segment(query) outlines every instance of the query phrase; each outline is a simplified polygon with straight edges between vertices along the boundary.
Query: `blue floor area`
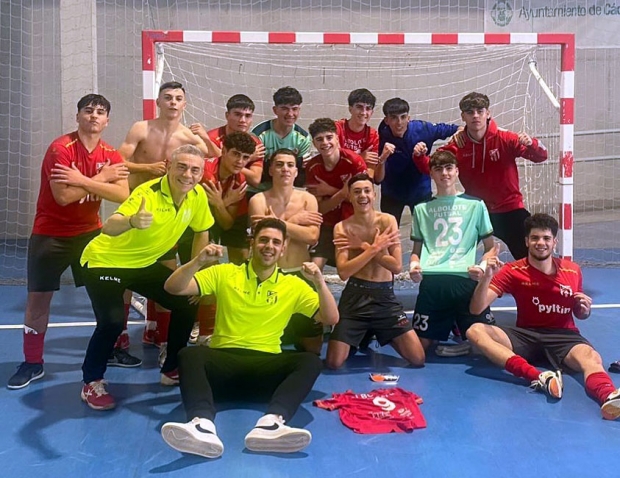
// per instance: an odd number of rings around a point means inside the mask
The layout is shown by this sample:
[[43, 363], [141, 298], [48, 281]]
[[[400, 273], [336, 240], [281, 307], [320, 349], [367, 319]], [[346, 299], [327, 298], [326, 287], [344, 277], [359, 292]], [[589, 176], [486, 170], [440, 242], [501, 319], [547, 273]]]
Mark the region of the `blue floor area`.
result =
[[[495, 367], [478, 355], [445, 360], [430, 353], [425, 368], [411, 369], [389, 347], [380, 349], [372, 345], [369, 352], [352, 357], [341, 372], [324, 372], [290, 424], [307, 428], [314, 435], [310, 447], [293, 455], [256, 454], [244, 449], [243, 438], [264, 410], [260, 405], [245, 403], [224, 404], [215, 422], [225, 447], [224, 456], [212, 461], [176, 452], [164, 443], [158, 431], [165, 421], [185, 421], [178, 388], [169, 389], [158, 384], [157, 349], [140, 344], [141, 326], [131, 326], [132, 351], [145, 359], [141, 369], [108, 369], [109, 390], [119, 402], [116, 411], [94, 412], [80, 401], [80, 366], [93, 326], [51, 328], [46, 336], [45, 377], [19, 392], [0, 388], [0, 414], [3, 424], [0, 445], [1, 475], [14, 478], [39, 476], [52, 477], [84, 476], [113, 477], [171, 476], [256, 477], [388, 476], [393, 477], [575, 477], [580, 476], [619, 477], [620, 422], [602, 421], [597, 404], [586, 396], [579, 376], [565, 376], [565, 394], [561, 401], [553, 402], [541, 394], [531, 392], [524, 382]], [[369, 370], [400, 374], [399, 386], [421, 396], [428, 427], [409, 434], [357, 435], [340, 423], [337, 413], [314, 408], [311, 401], [350, 389], [361, 393], [378, 387], [367, 379]], [[586, 291], [597, 305], [607, 304], [611, 307], [595, 309], [590, 319], [579, 324], [583, 333], [601, 353], [605, 363], [620, 359], [619, 284], [620, 270], [585, 269]], [[66, 285], [54, 298], [51, 322], [64, 323], [93, 320], [86, 293]], [[0, 380], [7, 380], [21, 360], [21, 329], [0, 330]], [[24, 287], [8, 286], [0, 287], [3, 303], [0, 325], [21, 324], [26, 293]], [[398, 291], [407, 309], [412, 308], [417, 290]], [[514, 311], [500, 310], [495, 314], [499, 323], [514, 322]], [[511, 307], [511, 298], [503, 298], [497, 305]], [[620, 386], [620, 375], [612, 376]]]

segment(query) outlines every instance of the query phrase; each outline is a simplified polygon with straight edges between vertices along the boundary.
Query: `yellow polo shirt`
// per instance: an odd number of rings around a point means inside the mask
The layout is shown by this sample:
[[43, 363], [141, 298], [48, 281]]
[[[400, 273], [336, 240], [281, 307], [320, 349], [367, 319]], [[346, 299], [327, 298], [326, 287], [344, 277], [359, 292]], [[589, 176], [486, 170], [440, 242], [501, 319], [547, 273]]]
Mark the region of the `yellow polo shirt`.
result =
[[207, 231], [214, 223], [205, 191], [201, 186], [194, 187], [187, 195], [179, 207], [174, 204], [171, 194], [167, 175], [144, 183], [136, 188], [125, 202], [121, 204], [115, 213], [130, 217], [138, 211], [143, 198], [145, 198], [145, 209], [153, 214], [153, 221], [150, 227], [143, 229], [133, 228], [117, 236], [101, 234], [91, 241], [84, 250], [80, 261], [82, 265], [88, 263], [88, 268], [102, 267], [107, 268], [139, 268], [146, 267], [154, 263], [167, 252], [173, 248], [188, 226], [195, 232]]
[[317, 292], [303, 280], [293, 275], [284, 274], [278, 267], [269, 278], [261, 283], [249, 262], [238, 266], [229, 263], [214, 266], [197, 272], [194, 277], [199, 287], [201, 295], [216, 295], [217, 307], [214, 333], [210, 344], [210, 348], [241, 348], [273, 353], [281, 353], [281, 336], [292, 314], [299, 313], [312, 318], [319, 308], [319, 300]]

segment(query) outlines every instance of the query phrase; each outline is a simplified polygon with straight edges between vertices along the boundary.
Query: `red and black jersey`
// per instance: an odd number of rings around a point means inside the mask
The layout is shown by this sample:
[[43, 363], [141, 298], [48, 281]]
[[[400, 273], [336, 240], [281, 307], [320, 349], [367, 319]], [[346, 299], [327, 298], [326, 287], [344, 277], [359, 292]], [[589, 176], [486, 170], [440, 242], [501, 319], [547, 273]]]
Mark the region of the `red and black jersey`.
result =
[[[231, 188], [238, 189], [246, 180], [244, 174], [242, 173], [235, 174], [230, 176], [223, 181], [220, 180], [219, 175], [219, 165], [222, 157], [217, 158], [213, 158], [205, 160], [202, 182], [209, 180], [219, 183], [222, 189], [222, 194], [225, 195]], [[248, 201], [246, 195], [238, 202], [237, 217], [246, 214], [248, 210]]]
[[513, 295], [517, 306], [517, 317], [516, 326], [524, 328], [555, 328], [577, 330], [573, 317], [573, 308], [575, 304], [574, 293], [583, 292], [582, 285], [582, 274], [578, 265], [566, 259], [553, 258], [556, 268], [556, 273], [552, 275], [547, 275], [530, 265], [526, 257], [520, 260], [504, 265], [491, 281], [490, 288], [500, 296], [506, 293]]
[[391, 388], [387, 389], [377, 389], [367, 393], [356, 393], [349, 391], [342, 393], [334, 393], [330, 399], [316, 400], [312, 403], [317, 407], [329, 410], [339, 410], [339, 415], [343, 424], [357, 433], [366, 434], [373, 434], [397, 432], [399, 433], [410, 432], [417, 428], [426, 428], [426, 421], [418, 406], [423, 400], [415, 394], [400, 388]]
[[106, 163], [115, 164], [124, 162], [119, 153], [101, 139], [93, 151], [89, 152], [80, 140], [76, 131], [62, 136], [53, 141], [46, 152], [41, 169], [41, 180], [36, 212], [33, 229], [33, 234], [64, 237], [73, 237], [102, 228], [99, 212], [101, 199], [87, 195], [78, 201], [62, 206], [55, 201], [50, 184], [51, 178], [51, 171], [57, 163], [70, 167], [74, 165], [83, 175], [91, 178], [97, 175]]

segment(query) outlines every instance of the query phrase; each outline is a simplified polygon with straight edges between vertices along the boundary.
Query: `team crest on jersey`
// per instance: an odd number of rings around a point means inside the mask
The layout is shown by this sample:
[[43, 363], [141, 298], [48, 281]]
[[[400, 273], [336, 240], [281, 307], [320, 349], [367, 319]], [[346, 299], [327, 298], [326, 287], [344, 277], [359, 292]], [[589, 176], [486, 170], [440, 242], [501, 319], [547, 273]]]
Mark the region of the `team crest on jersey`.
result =
[[277, 303], [278, 299], [277, 291], [269, 290], [271, 291], [267, 291], [267, 295], [266, 302], [271, 305], [275, 305]]
[[[97, 162], [96, 165], [96, 171], [99, 173], [105, 164], [105, 162]], [[112, 161], [109, 158], [105, 161]]]
[[343, 183], [343, 184], [349, 179], [350, 175], [346, 174], [342, 175], [340, 175], [340, 178]]
[[571, 297], [573, 296], [573, 292], [571, 287], [568, 285], [564, 285], [561, 284], [559, 285], [560, 289], [560, 295], [564, 297]]
[[489, 152], [490, 160], [493, 161], [498, 161], [500, 158], [500, 154], [498, 149], [494, 149]]

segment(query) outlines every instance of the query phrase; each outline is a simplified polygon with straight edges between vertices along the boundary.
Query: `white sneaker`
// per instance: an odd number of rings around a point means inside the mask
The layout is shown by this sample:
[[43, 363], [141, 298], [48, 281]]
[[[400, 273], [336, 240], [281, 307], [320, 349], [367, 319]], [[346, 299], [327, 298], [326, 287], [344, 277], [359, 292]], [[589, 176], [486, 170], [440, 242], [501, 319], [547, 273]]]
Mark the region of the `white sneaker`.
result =
[[191, 344], [196, 344], [199, 334], [199, 322], [195, 322], [192, 329], [188, 342]]
[[601, 407], [601, 412], [604, 419], [609, 420], [615, 420], [620, 418], [620, 389], [616, 389], [615, 391], [611, 393]]
[[167, 342], [162, 342], [160, 345], [158, 359], [158, 363], [160, 368], [161, 368], [166, 360], [167, 356]]
[[168, 422], [163, 425], [161, 431], [162, 437], [167, 444], [178, 451], [185, 453], [189, 453], [209, 458], [216, 458], [222, 455], [224, 450], [223, 444], [217, 435], [214, 423], [209, 419], [195, 417], [192, 421], [185, 423]]
[[546, 371], [539, 374], [538, 380], [532, 381], [530, 387], [537, 391], [545, 393], [551, 397], [557, 399], [561, 399], [563, 392], [563, 385], [562, 374], [560, 370], [556, 371]]
[[464, 341], [460, 343], [455, 345], [438, 345], [435, 351], [436, 355], [443, 357], [455, 357], [462, 356], [470, 354], [471, 350], [471, 345], [468, 341]]
[[279, 416], [270, 414], [264, 416], [259, 419], [255, 427], [245, 436], [245, 445], [250, 451], [291, 453], [299, 451], [303, 449], [311, 443], [311, 433], [305, 429], [294, 428], [284, 425], [284, 420]]

